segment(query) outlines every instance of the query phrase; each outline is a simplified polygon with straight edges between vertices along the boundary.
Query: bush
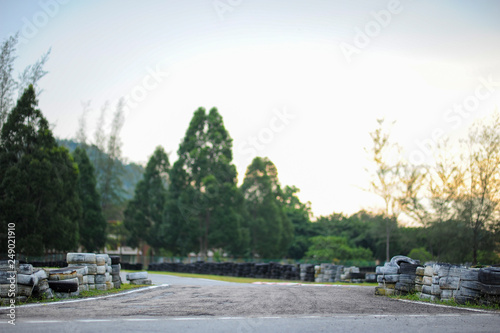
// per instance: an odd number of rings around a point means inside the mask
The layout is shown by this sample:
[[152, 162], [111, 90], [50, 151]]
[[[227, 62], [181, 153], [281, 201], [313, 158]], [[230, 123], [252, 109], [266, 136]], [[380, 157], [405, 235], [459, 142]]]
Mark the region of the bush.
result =
[[411, 259], [419, 260], [422, 264], [426, 262], [431, 261], [433, 258], [432, 254], [427, 251], [424, 247], [419, 247], [421, 248], [416, 248], [412, 249], [408, 255], [408, 257], [413, 258]]

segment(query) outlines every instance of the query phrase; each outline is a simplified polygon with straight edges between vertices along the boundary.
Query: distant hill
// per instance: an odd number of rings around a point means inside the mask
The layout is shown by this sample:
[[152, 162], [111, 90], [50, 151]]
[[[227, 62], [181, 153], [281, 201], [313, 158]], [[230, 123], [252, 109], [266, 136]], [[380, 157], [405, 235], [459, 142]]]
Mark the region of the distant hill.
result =
[[[133, 198], [136, 184], [141, 180], [144, 172], [144, 166], [134, 163], [125, 164], [121, 161], [116, 161], [121, 165], [123, 169], [123, 173], [121, 179], [123, 186], [123, 191], [122, 195], [124, 200], [129, 200]], [[58, 144], [67, 148], [72, 153], [76, 148], [80, 144], [73, 140], [65, 139], [56, 139]], [[89, 157], [92, 161], [92, 156], [95, 156], [95, 154], [100, 154], [107, 155], [106, 153], [102, 152], [94, 146], [87, 146], [86, 150]]]

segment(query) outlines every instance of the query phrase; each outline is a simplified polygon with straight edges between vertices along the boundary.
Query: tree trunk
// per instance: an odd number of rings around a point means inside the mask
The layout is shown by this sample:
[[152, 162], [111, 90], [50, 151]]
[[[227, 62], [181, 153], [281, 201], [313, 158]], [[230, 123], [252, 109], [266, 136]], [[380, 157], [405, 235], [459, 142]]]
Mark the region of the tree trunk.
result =
[[389, 219], [386, 219], [386, 262], [389, 262], [390, 260], [390, 224]]
[[472, 266], [473, 266], [477, 265], [477, 261], [478, 243], [478, 228], [474, 227], [473, 232], [473, 257]]

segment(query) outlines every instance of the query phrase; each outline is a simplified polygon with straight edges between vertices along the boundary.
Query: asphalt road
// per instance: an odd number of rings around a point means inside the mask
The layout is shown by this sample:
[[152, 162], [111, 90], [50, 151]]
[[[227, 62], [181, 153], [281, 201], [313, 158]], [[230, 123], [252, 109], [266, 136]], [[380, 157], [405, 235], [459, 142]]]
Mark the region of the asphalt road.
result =
[[150, 274], [150, 278], [159, 283], [169, 282], [170, 286], [159, 286], [115, 296], [74, 302], [70, 301], [16, 308], [16, 326], [7, 324], [7, 308], [0, 309], [0, 332], [97, 332], [101, 331], [140, 332], [328, 332], [335, 331], [366, 332], [498, 332], [500, 325], [500, 312], [490, 313], [400, 301], [374, 295], [374, 287], [339, 287], [281, 286], [237, 284], [210, 280], [172, 277]]

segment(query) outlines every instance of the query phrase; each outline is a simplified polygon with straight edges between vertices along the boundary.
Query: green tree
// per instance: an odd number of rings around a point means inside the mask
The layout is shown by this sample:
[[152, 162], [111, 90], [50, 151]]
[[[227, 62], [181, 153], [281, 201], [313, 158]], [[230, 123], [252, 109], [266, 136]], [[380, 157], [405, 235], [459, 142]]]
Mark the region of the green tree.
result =
[[[37, 104], [34, 88], [31, 84], [18, 101], [16, 106], [10, 113], [1, 130], [0, 161], [0, 218], [1, 230], [7, 230], [8, 223], [14, 223], [16, 227], [16, 252], [31, 255], [40, 255], [47, 249], [65, 251], [75, 249], [78, 243], [78, 222], [82, 211], [77, 191], [78, 167], [66, 149], [58, 146], [41, 111], [36, 108]], [[2, 248], [7, 250], [6, 239], [2, 236]]]
[[6, 39], [0, 46], [0, 128], [2, 127], [14, 103], [14, 93], [17, 88], [19, 92], [17, 97], [20, 98], [24, 91], [30, 84], [33, 85], [38, 95], [41, 93], [41, 90], [37, 90], [37, 85], [39, 80], [44, 77], [47, 73], [43, 68], [48, 59], [50, 52], [50, 48], [35, 64], [26, 66], [23, 72], [18, 74], [18, 80], [14, 80], [14, 62], [17, 57], [16, 54], [16, 48], [19, 35], [16, 34]]
[[207, 115], [204, 108], [199, 108], [194, 114], [183, 140], [180, 145], [177, 153], [178, 159], [174, 164], [170, 173], [171, 185], [168, 203], [167, 216], [169, 235], [169, 250], [183, 254], [197, 250], [205, 257], [209, 249], [223, 249], [233, 253], [240, 252], [245, 247], [246, 239], [245, 233], [241, 226], [242, 220], [243, 200], [237, 185], [237, 176], [236, 169], [232, 162], [232, 140], [224, 126], [222, 117], [214, 107]]
[[293, 225], [287, 216], [285, 206], [283, 203], [283, 194], [280, 187], [277, 170], [274, 164], [267, 158], [256, 157], [249, 166], [246, 172], [242, 188], [249, 216], [248, 222], [251, 238], [251, 243], [252, 253], [263, 258], [273, 258], [284, 256], [287, 252], [293, 240], [294, 230]]
[[101, 199], [96, 187], [95, 173], [94, 168], [89, 159], [84, 148], [77, 147], [73, 153], [74, 160], [78, 165], [79, 170], [78, 187], [78, 192], [82, 207], [82, 216], [79, 222], [80, 240], [80, 244], [89, 252], [98, 252], [104, 248], [106, 240], [106, 221], [102, 213], [101, 203]]
[[306, 254], [307, 257], [312, 259], [324, 261], [337, 262], [345, 260], [372, 260], [373, 256], [371, 250], [360, 247], [355, 247], [350, 244], [347, 238], [335, 236], [316, 236], [311, 239], [312, 244]]
[[314, 229], [314, 225], [311, 221], [312, 212], [310, 202], [302, 203], [297, 196], [297, 194], [300, 190], [294, 186], [286, 186], [283, 191], [282, 196], [282, 200], [287, 218], [290, 220], [293, 225], [294, 231], [294, 235], [293, 240], [288, 250], [287, 256], [291, 258], [298, 259], [303, 258], [310, 245], [310, 238], [317, 235]]
[[146, 242], [156, 251], [166, 247], [166, 234], [164, 217], [167, 200], [168, 174], [170, 170], [170, 165], [168, 156], [162, 147], [158, 146], [148, 161], [143, 178], [136, 185], [134, 198], [128, 202], [124, 215], [124, 226], [128, 230], [129, 238], [127, 243], [132, 246], [140, 246], [142, 242]]

